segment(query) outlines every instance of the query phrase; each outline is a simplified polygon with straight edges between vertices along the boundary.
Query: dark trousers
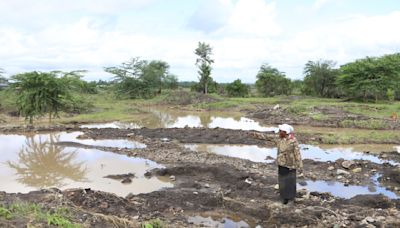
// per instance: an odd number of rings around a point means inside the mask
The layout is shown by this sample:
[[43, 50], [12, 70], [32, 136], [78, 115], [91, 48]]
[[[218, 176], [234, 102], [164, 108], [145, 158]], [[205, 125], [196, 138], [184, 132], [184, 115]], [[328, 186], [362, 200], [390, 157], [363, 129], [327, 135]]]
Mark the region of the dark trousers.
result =
[[286, 167], [280, 166], [278, 166], [278, 176], [279, 188], [280, 196], [282, 200], [292, 200], [295, 198], [296, 194], [296, 169], [290, 169]]

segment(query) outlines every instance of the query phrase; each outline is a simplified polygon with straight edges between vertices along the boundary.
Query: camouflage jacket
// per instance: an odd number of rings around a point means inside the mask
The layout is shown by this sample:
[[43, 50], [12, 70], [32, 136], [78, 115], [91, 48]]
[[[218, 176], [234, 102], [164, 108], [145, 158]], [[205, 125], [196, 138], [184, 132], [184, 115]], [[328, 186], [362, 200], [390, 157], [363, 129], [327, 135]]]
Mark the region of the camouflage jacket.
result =
[[274, 136], [262, 134], [263, 133], [255, 133], [255, 137], [256, 137], [260, 139], [267, 139], [273, 141], [274, 141], [277, 146], [278, 151], [277, 156], [277, 163], [279, 166], [283, 166], [292, 169], [302, 169], [303, 167], [299, 145], [297, 139], [293, 138], [294, 139], [284, 138], [279, 138], [279, 136], [275, 135]]

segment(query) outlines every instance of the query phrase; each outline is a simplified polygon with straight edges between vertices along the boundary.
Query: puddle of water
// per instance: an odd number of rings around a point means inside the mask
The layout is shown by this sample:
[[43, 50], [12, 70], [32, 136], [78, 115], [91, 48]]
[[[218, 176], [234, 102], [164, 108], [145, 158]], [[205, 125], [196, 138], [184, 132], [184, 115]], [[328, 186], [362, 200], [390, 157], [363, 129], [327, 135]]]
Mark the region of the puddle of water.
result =
[[368, 152], [372, 154], [379, 154], [383, 152], [387, 152], [396, 151], [400, 152], [400, 146], [399, 146], [392, 144], [360, 144], [342, 145], [322, 144], [318, 146], [326, 150], [332, 149], [336, 149], [345, 151], [360, 152]]
[[168, 109], [155, 109], [151, 108], [145, 113], [138, 115], [136, 119], [129, 123], [116, 122], [101, 124], [93, 124], [83, 125], [80, 127], [95, 128], [123, 128], [123, 129], [144, 127], [151, 128], [174, 128], [195, 127], [219, 128], [248, 130], [267, 131], [274, 131], [278, 129], [275, 127], [263, 126], [258, 122], [248, 118], [242, 117], [238, 114], [232, 113], [227, 113], [211, 111], [205, 112], [199, 112], [179, 111]]
[[146, 148], [146, 145], [142, 143], [136, 141], [121, 139], [103, 139], [99, 140], [87, 139], [77, 139], [78, 136], [84, 134], [81, 132], [72, 132], [70, 133], [59, 133], [60, 138], [59, 141], [62, 141], [75, 142], [87, 145], [97, 146], [110, 147], [128, 148], [132, 149], [137, 148], [137, 149]]
[[380, 186], [377, 180], [378, 176], [374, 176], [372, 179], [374, 184], [370, 186], [360, 186], [352, 185], [346, 186], [342, 183], [334, 181], [319, 181], [321, 180], [313, 181], [306, 181], [307, 185], [305, 186], [300, 186], [298, 183], [298, 189], [306, 189], [311, 192], [313, 191], [322, 192], [329, 192], [334, 196], [348, 199], [353, 197], [357, 195], [368, 194], [382, 194], [392, 199], [396, 199], [400, 198], [394, 192], [387, 190], [384, 187]]
[[[194, 151], [206, 151], [211, 153], [244, 159], [247, 159], [256, 162], [265, 162], [269, 163], [274, 161], [272, 160], [265, 160], [266, 156], [276, 158], [277, 150], [278, 149], [274, 148], [259, 147], [255, 145], [228, 145], [206, 144], [186, 144], [185, 147], [190, 149]], [[398, 163], [393, 161], [383, 160], [375, 155], [356, 151], [352, 146], [342, 146], [334, 148], [328, 148], [316, 146], [308, 145], [300, 145], [302, 157], [304, 159], [310, 159], [320, 161], [335, 161], [338, 159], [342, 158], [346, 160], [351, 160], [358, 159], [367, 160], [376, 163], [381, 164], [385, 162], [388, 162], [394, 165]], [[369, 149], [366, 145], [365, 148]]]
[[242, 221], [235, 221], [229, 218], [224, 218], [218, 219], [210, 217], [205, 217], [197, 215], [196, 216], [190, 217], [188, 218], [188, 222], [193, 224], [195, 225], [207, 227], [224, 228], [249, 228], [250, 226], [246, 222]]
[[[89, 188], [114, 193], [120, 196], [125, 196], [130, 193], [134, 194], [151, 192], [166, 187], [172, 187], [172, 184], [166, 180], [155, 177], [149, 178], [144, 178], [144, 173], [149, 170], [155, 168], [161, 168], [162, 166], [152, 161], [138, 158], [132, 158], [122, 155], [91, 149], [86, 149], [66, 148], [53, 143], [68, 139], [76, 134], [62, 134], [48, 134], [27, 136], [19, 135], [0, 135], [0, 146], [2, 155], [0, 159], [0, 191], [13, 192], [27, 192], [43, 188], [57, 187], [61, 189], [74, 188]], [[117, 180], [108, 179], [102, 177], [112, 174], [125, 174], [134, 172], [137, 178], [133, 178], [131, 184], [123, 184]]]
[[[383, 160], [376, 156], [377, 155], [363, 153], [363, 151], [371, 151], [371, 149], [374, 149], [374, 145], [364, 145], [364, 147], [358, 146], [357, 148], [351, 145], [347, 146], [340, 145], [342, 146], [332, 148], [324, 146], [300, 145], [302, 155], [303, 159], [309, 159], [321, 161], [334, 161], [342, 158], [346, 160], [357, 160], [355, 159], [363, 160], [367, 160], [376, 163], [381, 164], [385, 162], [388, 162], [393, 165], [397, 164], [396, 162], [388, 160]], [[394, 148], [392, 145], [392, 150]], [[388, 151], [387, 149], [383, 151]]]
[[269, 156], [276, 159], [276, 155], [277, 151], [276, 148], [271, 148], [259, 147], [255, 145], [227, 145], [205, 144], [187, 144], [183, 146], [194, 151], [204, 151], [217, 154], [231, 157], [235, 157], [243, 159], [247, 159], [256, 162], [273, 162], [273, 160], [265, 160], [266, 157]]

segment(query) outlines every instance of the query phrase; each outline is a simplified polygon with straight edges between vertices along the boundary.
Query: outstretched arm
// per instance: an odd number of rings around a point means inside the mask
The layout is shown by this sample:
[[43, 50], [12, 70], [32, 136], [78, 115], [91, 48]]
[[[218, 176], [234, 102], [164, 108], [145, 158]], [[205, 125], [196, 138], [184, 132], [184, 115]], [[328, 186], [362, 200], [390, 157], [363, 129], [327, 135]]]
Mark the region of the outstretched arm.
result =
[[251, 131], [250, 133], [249, 131], [250, 136], [253, 136], [251, 137], [263, 140], [274, 141], [272, 142], [276, 143], [279, 137], [277, 134], [264, 133], [260, 132]]

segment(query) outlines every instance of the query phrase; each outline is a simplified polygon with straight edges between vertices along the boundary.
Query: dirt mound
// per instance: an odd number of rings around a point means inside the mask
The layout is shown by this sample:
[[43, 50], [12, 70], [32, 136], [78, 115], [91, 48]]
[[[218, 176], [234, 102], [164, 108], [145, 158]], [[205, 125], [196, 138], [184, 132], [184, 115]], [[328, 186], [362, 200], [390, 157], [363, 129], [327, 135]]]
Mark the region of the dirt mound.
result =
[[372, 208], [380, 208], [385, 209], [390, 208], [395, 206], [394, 202], [392, 201], [387, 197], [381, 194], [377, 195], [358, 195], [350, 199], [349, 202], [351, 204], [365, 207]]
[[162, 104], [177, 105], [187, 105], [203, 103], [209, 103], [219, 101], [219, 99], [214, 98], [209, 95], [201, 93], [184, 91], [183, 90], [180, 90], [176, 91], [171, 91], [167, 97], [161, 102]]
[[[172, 128], [164, 129], [166, 128], [150, 129], [146, 128], [136, 129], [115, 129], [105, 128], [103, 129], [82, 129], [89, 138], [97, 139], [106, 138], [125, 138], [129, 135], [140, 135], [149, 138], [156, 138], [160, 139], [165, 138], [177, 140], [182, 143], [196, 143], [219, 144], [234, 144], [257, 145], [274, 146], [273, 142], [269, 140], [263, 140], [257, 139], [250, 135], [250, 131], [216, 128], [212, 129], [204, 128]], [[303, 135], [300, 134], [296, 136], [300, 142], [321, 142], [320, 138], [310, 135]], [[266, 133], [267, 134], [273, 134], [272, 132]]]

